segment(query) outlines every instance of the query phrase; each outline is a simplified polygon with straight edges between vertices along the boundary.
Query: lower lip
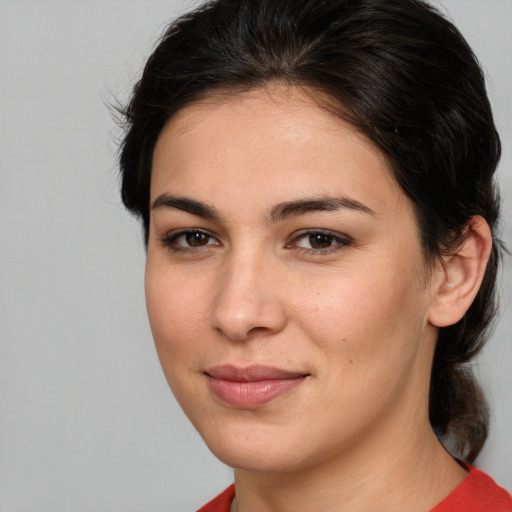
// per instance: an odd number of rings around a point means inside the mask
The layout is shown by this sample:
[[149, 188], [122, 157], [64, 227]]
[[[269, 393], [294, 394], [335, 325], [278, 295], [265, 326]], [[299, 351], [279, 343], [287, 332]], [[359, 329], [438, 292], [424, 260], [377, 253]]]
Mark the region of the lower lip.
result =
[[305, 380], [306, 376], [287, 379], [271, 379], [248, 382], [232, 381], [210, 377], [208, 379], [211, 391], [224, 403], [237, 408], [254, 408], [265, 404], [285, 394], [298, 386]]

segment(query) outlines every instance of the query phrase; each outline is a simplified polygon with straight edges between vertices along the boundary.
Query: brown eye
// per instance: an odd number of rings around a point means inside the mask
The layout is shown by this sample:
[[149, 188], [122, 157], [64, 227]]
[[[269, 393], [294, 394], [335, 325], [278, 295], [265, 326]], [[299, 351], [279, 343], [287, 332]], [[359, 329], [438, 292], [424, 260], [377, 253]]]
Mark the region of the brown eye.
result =
[[333, 244], [334, 240], [333, 236], [323, 233], [315, 233], [308, 236], [310, 246], [314, 249], [322, 249], [329, 248]]
[[308, 251], [312, 254], [325, 254], [332, 251], [340, 250], [352, 244], [352, 239], [340, 233], [337, 233], [325, 230], [306, 230], [297, 236], [288, 246]]
[[164, 246], [176, 251], [191, 251], [195, 249], [200, 249], [207, 246], [216, 246], [220, 244], [212, 235], [204, 231], [196, 229], [185, 230], [163, 237], [161, 240]]
[[197, 232], [190, 232], [185, 235], [185, 239], [188, 246], [192, 247], [196, 247], [203, 246], [209, 244], [210, 236], [205, 233], [196, 231]]

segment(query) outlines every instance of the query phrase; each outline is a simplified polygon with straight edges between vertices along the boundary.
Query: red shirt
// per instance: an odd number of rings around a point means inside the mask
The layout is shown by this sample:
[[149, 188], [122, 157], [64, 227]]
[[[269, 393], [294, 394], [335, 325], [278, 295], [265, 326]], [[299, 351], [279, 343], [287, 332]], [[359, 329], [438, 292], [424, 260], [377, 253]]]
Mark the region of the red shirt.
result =
[[[463, 482], [446, 498], [429, 512], [512, 512], [512, 498], [505, 490], [500, 487], [487, 475], [478, 469], [470, 467], [469, 474]], [[233, 484], [224, 491], [224, 492], [196, 512], [229, 512], [230, 505], [235, 493], [235, 488]]]

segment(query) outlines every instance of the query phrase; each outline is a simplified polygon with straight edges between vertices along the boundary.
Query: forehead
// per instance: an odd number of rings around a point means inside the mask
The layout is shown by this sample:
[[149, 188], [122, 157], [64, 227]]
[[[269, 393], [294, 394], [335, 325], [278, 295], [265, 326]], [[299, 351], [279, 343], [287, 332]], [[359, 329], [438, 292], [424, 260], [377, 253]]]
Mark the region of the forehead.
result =
[[268, 131], [269, 125], [279, 121], [281, 135], [287, 137], [289, 141], [298, 140], [304, 135], [310, 139], [309, 129], [343, 130], [345, 136], [352, 136], [376, 149], [373, 143], [354, 125], [349, 123], [343, 119], [344, 114], [348, 117], [349, 112], [341, 105], [337, 105], [335, 101], [324, 93], [313, 88], [295, 86], [284, 83], [276, 83], [246, 90], [220, 90], [211, 93], [177, 111], [167, 122], [159, 137], [159, 141], [165, 133], [172, 133], [176, 136], [183, 135], [202, 127], [206, 128], [214, 123], [223, 128], [222, 133], [236, 124], [237, 137], [250, 136], [248, 121]]
[[185, 107], [170, 119], [160, 134], [154, 151], [151, 191], [152, 198], [163, 192], [176, 192], [165, 188], [178, 188], [180, 193], [204, 195], [205, 201], [213, 197], [219, 200], [233, 191], [251, 201], [257, 196], [256, 190], [264, 191], [265, 199], [277, 201], [287, 200], [286, 195], [324, 195], [334, 193], [347, 193], [364, 198], [370, 193], [373, 203], [402, 200], [404, 195], [392, 176], [385, 155], [352, 125], [318, 105], [308, 92], [295, 87], [277, 85], [270, 88], [253, 90], [234, 95], [214, 95]]

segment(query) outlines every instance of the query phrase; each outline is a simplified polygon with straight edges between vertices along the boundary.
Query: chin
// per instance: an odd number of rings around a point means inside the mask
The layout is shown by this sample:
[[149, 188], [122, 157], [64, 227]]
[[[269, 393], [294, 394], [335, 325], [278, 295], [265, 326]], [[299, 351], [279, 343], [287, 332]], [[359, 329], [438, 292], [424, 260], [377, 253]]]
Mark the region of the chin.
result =
[[198, 429], [203, 439], [210, 450], [221, 462], [233, 468], [254, 472], [277, 473], [292, 471], [302, 465], [304, 442], [297, 446], [293, 441], [293, 436], [285, 429], [274, 426], [247, 423], [236, 426], [232, 425], [214, 429], [209, 428], [207, 432]]
[[291, 450], [286, 450], [284, 454], [282, 449], [268, 450], [259, 449], [251, 446], [237, 446], [232, 444], [229, 446], [208, 446], [213, 454], [223, 463], [235, 469], [257, 473], [264, 473], [273, 474], [293, 472], [300, 469], [303, 465], [303, 461], [297, 460], [297, 457], [291, 457]]
[[308, 436], [303, 428], [297, 429], [290, 428], [291, 425], [274, 425], [251, 423], [225, 426], [214, 431], [210, 428], [207, 432], [200, 432], [203, 439], [212, 453], [223, 463], [235, 469], [251, 472], [273, 474], [283, 474], [298, 472], [311, 467], [332, 456], [333, 452], [340, 450], [339, 442], [336, 447], [331, 443], [318, 443], [318, 439]]

